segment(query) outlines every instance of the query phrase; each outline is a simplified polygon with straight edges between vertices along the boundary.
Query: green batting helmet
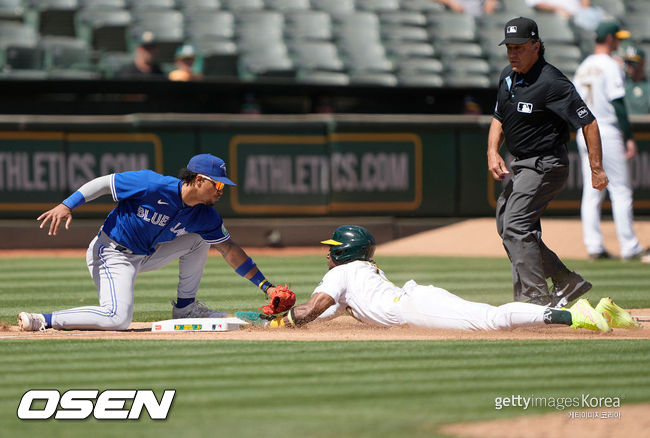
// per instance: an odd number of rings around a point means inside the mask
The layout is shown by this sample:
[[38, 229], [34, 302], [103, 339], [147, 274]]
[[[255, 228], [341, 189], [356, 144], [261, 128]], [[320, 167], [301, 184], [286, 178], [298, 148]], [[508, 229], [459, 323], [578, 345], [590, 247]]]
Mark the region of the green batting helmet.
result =
[[372, 260], [375, 249], [375, 240], [371, 233], [363, 227], [355, 225], [342, 225], [336, 229], [331, 239], [320, 242], [330, 246], [330, 258], [335, 262], [339, 264], [359, 260], [363, 260], [367, 261]]

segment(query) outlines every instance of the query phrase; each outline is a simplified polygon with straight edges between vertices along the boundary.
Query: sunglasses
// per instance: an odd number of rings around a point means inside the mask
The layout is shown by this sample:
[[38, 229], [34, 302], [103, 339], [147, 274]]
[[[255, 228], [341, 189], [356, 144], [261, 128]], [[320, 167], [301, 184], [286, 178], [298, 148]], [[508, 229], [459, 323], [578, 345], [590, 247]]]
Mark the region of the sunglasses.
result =
[[204, 175], [200, 174], [204, 179], [214, 183], [215, 189], [218, 190], [223, 190], [223, 189], [225, 186], [224, 182], [216, 181]]

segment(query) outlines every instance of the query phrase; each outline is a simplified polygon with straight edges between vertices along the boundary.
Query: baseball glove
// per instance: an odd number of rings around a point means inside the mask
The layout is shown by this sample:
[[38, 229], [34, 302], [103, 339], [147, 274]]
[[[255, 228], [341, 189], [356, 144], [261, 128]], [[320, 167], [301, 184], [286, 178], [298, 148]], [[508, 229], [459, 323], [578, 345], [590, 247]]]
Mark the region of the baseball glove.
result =
[[289, 289], [289, 286], [285, 285], [274, 286], [272, 291], [268, 293], [269, 304], [258, 309], [267, 315], [273, 315], [285, 312], [291, 309], [295, 303], [296, 299], [294, 292]]

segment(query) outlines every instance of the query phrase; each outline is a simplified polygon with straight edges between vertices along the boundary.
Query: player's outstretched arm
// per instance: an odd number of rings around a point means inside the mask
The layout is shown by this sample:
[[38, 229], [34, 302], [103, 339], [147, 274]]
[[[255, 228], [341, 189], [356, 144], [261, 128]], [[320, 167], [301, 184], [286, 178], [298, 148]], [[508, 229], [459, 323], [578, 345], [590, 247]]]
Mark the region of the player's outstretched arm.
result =
[[40, 215], [36, 220], [42, 221], [40, 225], [41, 230], [50, 221], [50, 226], [48, 235], [56, 235], [61, 225], [65, 220], [65, 228], [68, 229], [72, 220], [71, 211], [89, 201], [93, 200], [102, 195], [111, 193], [110, 186], [110, 181], [111, 175], [107, 175], [93, 179], [86, 183], [61, 203], [54, 208]]
[[48, 231], [48, 235], [56, 235], [61, 225], [65, 222], [65, 229], [68, 230], [72, 219], [71, 209], [63, 204], [59, 204], [54, 208], [47, 211], [40, 215], [37, 219], [38, 221], [42, 221], [40, 225], [41, 230], [50, 221], [50, 226]]
[[245, 251], [230, 239], [215, 245], [216, 249], [220, 252], [228, 264], [234, 269], [236, 273], [247, 279], [264, 292], [264, 293], [270, 301], [268, 305], [264, 307], [264, 313], [269, 314], [275, 314], [284, 312], [290, 309], [295, 303], [295, 294], [288, 287], [280, 286], [275, 286], [267, 280], [251, 258], [247, 255]]
[[298, 327], [308, 323], [316, 319], [330, 307], [335, 304], [335, 300], [330, 295], [320, 292], [322, 293], [316, 293], [305, 303], [292, 308], [286, 315], [275, 319], [270, 322], [269, 327], [273, 328], [282, 327]]

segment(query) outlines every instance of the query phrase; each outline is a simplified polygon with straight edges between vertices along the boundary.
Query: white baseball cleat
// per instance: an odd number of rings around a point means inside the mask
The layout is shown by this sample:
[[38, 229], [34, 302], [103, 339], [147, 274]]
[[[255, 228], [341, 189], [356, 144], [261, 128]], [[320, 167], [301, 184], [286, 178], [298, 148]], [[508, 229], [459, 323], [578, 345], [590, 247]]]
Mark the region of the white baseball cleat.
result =
[[197, 300], [190, 304], [182, 308], [176, 307], [176, 303], [172, 300], [173, 309], [172, 316], [174, 319], [185, 318], [220, 318], [227, 317], [227, 312], [213, 310], [205, 306], [201, 301]]
[[21, 331], [42, 331], [46, 330], [46, 322], [44, 317], [42, 314], [34, 313], [20, 312], [17, 317], [18, 326]]

